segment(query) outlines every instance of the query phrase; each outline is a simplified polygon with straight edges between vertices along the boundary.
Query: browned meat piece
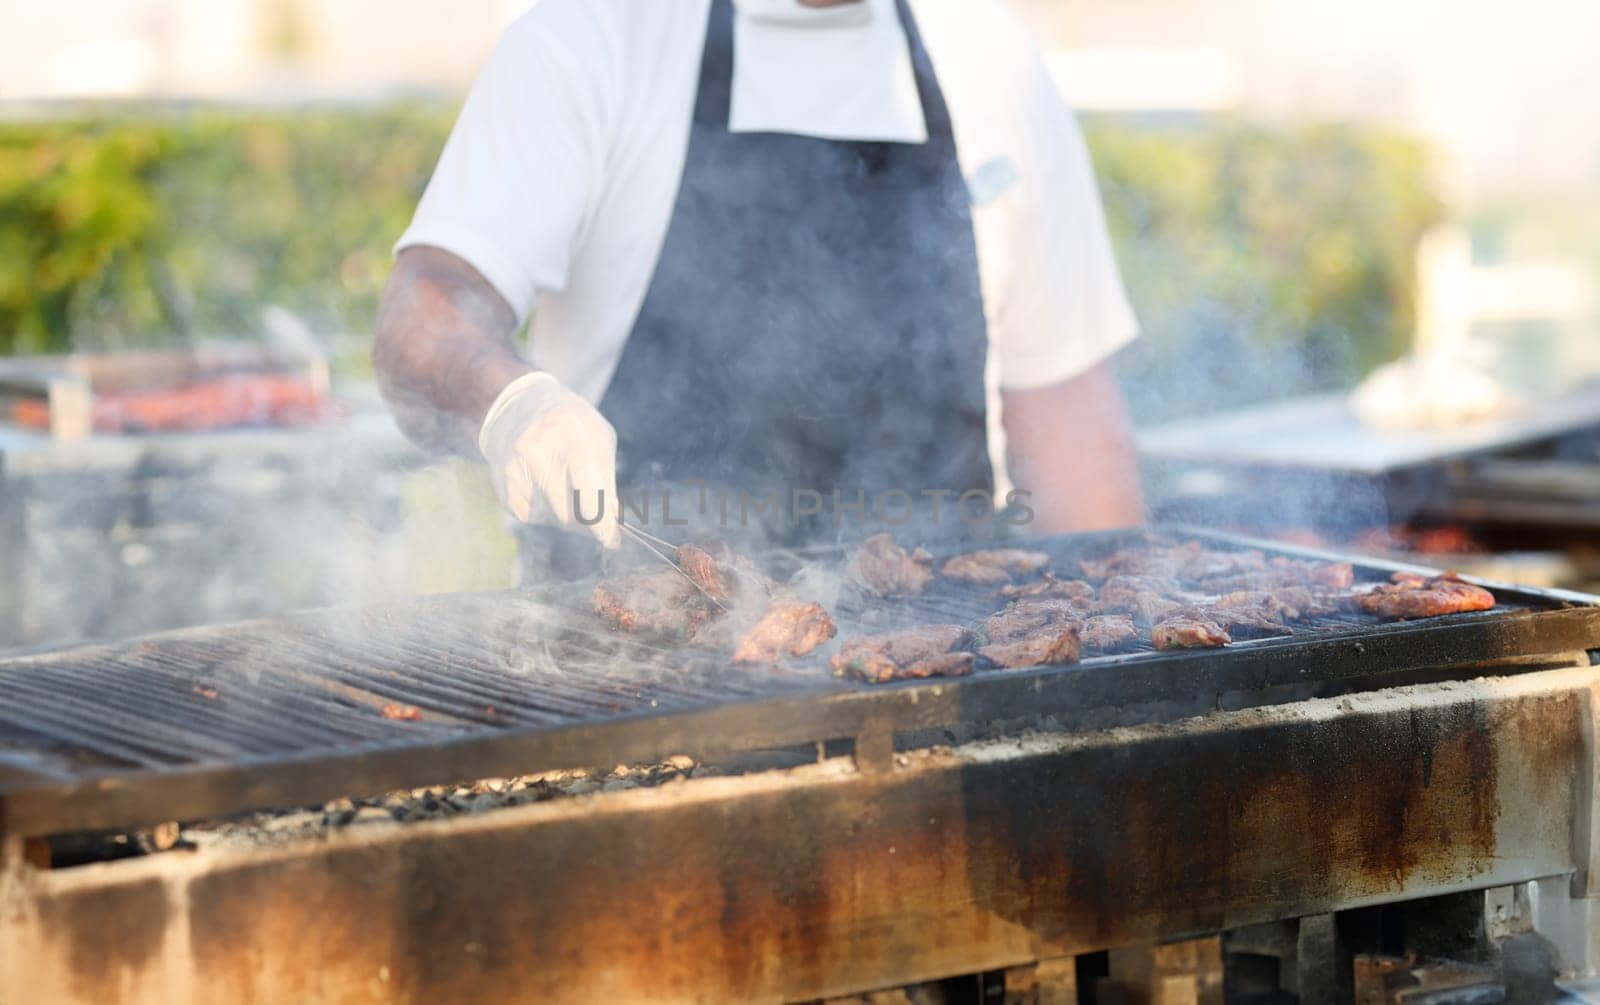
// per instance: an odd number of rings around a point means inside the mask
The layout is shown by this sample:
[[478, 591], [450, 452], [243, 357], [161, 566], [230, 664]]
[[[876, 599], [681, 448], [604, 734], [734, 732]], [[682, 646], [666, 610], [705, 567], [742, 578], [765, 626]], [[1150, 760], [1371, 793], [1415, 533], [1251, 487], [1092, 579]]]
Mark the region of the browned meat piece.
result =
[[686, 544], [679, 547], [676, 553], [677, 564], [714, 599], [725, 604], [737, 595], [767, 596], [772, 593], [775, 586], [747, 557], [734, 551], [724, 541], [713, 541], [703, 544]]
[[1208, 549], [1195, 540], [1178, 545], [1127, 548], [1099, 560], [1087, 560], [1080, 563], [1087, 578], [1095, 581], [1130, 575], [1170, 577], [1194, 586], [1204, 593], [1221, 593], [1239, 590], [1271, 589], [1287, 586], [1303, 586], [1333, 590], [1347, 589], [1353, 581], [1354, 569], [1347, 563], [1268, 556], [1255, 549], [1234, 550]]
[[1168, 618], [1186, 617], [1219, 625], [1226, 629], [1247, 628], [1274, 635], [1293, 635], [1293, 630], [1281, 621], [1248, 607], [1227, 607], [1206, 605], [1181, 611]]
[[975, 653], [958, 651], [925, 658], [898, 666], [891, 678], [879, 678], [878, 682], [895, 679], [919, 679], [938, 676], [949, 677], [964, 676], [970, 673], [976, 661]]
[[1158, 650], [1219, 647], [1229, 644], [1232, 640], [1226, 631], [1214, 622], [1192, 615], [1180, 615], [1165, 620], [1154, 626], [1151, 632], [1151, 641]]
[[1138, 624], [1153, 625], [1186, 609], [1192, 605], [1192, 600], [1185, 598], [1177, 598], [1153, 593], [1139, 594], [1122, 607]]
[[1340, 604], [1339, 594], [1332, 592], [1324, 586], [1319, 585], [1314, 588], [1309, 586], [1295, 586], [1283, 587], [1272, 591], [1273, 602], [1297, 611], [1292, 617], [1308, 619], [1326, 615], [1338, 611]]
[[1174, 546], [1146, 545], [1122, 549], [1102, 559], [1081, 561], [1080, 566], [1086, 578], [1093, 580], [1107, 580], [1116, 576], [1144, 576], [1179, 577], [1187, 567], [1199, 557], [1202, 549], [1199, 542], [1193, 541]]
[[1075, 622], [1062, 627], [1055, 627], [1008, 643], [985, 646], [978, 650], [979, 654], [1001, 667], [1016, 668], [1073, 663], [1079, 659], [1081, 648], [1079, 629]]
[[676, 558], [678, 564], [688, 576], [705, 589], [707, 593], [720, 602], [728, 601], [731, 587], [730, 578], [715, 557], [703, 548], [694, 544], [684, 544], [677, 549]]
[[1291, 588], [1279, 591], [1241, 591], [1209, 599], [1170, 611], [1158, 621], [1182, 618], [1215, 624], [1227, 629], [1246, 628], [1271, 634], [1288, 635], [1294, 633], [1286, 622], [1302, 619], [1309, 612], [1326, 613], [1330, 608], [1318, 604], [1309, 591], [1302, 588]]
[[591, 601], [595, 612], [614, 627], [626, 632], [658, 636], [671, 640], [686, 641], [692, 639], [703, 624], [718, 612], [703, 595], [674, 570], [662, 569], [654, 572], [621, 577], [596, 584]]
[[1019, 549], [989, 549], [956, 556], [945, 562], [941, 570], [944, 576], [958, 581], [979, 584], [997, 584], [1009, 582], [1016, 578], [1037, 575], [1045, 570], [1050, 561], [1048, 553]]
[[1100, 589], [1095, 609], [1099, 613], [1126, 613], [1142, 624], [1154, 624], [1198, 602], [1201, 598], [1183, 591], [1176, 580], [1168, 577], [1144, 576], [1117, 576], [1106, 582]]
[[1137, 637], [1138, 633], [1131, 617], [1125, 614], [1091, 616], [1083, 623], [1080, 634], [1083, 646], [1096, 649], [1109, 649], [1114, 648]]
[[1302, 586], [1291, 586], [1259, 591], [1238, 591], [1222, 595], [1207, 603], [1207, 607], [1249, 612], [1262, 619], [1277, 622], [1302, 620], [1328, 614], [1339, 608], [1335, 599]]
[[1342, 590], [1350, 588], [1354, 582], [1354, 569], [1351, 563], [1342, 562], [1300, 561], [1283, 558], [1274, 559], [1274, 567], [1281, 570], [1299, 572], [1304, 585], [1331, 590]]
[[733, 657], [734, 664], [761, 664], [777, 662], [782, 655], [804, 656], [834, 637], [838, 628], [821, 604], [796, 601], [777, 601], [772, 604], [757, 624], [741, 637]]
[[1198, 582], [1219, 577], [1244, 575], [1267, 567], [1267, 556], [1259, 550], [1211, 550], [1202, 548], [1184, 565], [1179, 574], [1185, 581]]
[[969, 673], [975, 660], [974, 653], [953, 651], [971, 641], [972, 634], [968, 629], [954, 625], [926, 625], [895, 632], [847, 640], [831, 661], [834, 673], [873, 683], [880, 683], [898, 679], [937, 676], [960, 676]]
[[1015, 602], [1002, 611], [986, 619], [982, 632], [989, 644], [1006, 644], [1042, 632], [1077, 624], [1081, 617], [1081, 611], [1069, 602], [1050, 599], [1028, 599]]
[[1354, 581], [1354, 570], [1352, 564], [1292, 559], [1279, 557], [1263, 568], [1201, 578], [1198, 585], [1208, 593], [1221, 593], [1246, 590], [1274, 590], [1287, 587], [1304, 587], [1327, 591], [1347, 590]]
[[1030, 583], [1005, 585], [999, 592], [1001, 596], [1012, 599], [1047, 598], [1067, 600], [1087, 607], [1093, 602], [1095, 595], [1094, 587], [1084, 580], [1060, 580], [1047, 571], [1041, 579]]
[[1452, 571], [1429, 579], [1410, 573], [1396, 573], [1393, 583], [1380, 585], [1355, 599], [1362, 611], [1386, 618], [1403, 619], [1433, 617], [1449, 614], [1492, 609], [1495, 604], [1495, 597], [1486, 589], [1463, 581]]
[[882, 533], [869, 538], [858, 549], [851, 563], [850, 574], [857, 583], [868, 591], [879, 596], [916, 596], [922, 594], [934, 578], [932, 555], [920, 548], [910, 553], [898, 545], [890, 533]]
[[1175, 596], [1183, 594], [1183, 587], [1175, 578], [1143, 575], [1119, 575], [1107, 580], [1100, 588], [1097, 595], [1098, 606], [1105, 608], [1113, 607], [1124, 600], [1147, 593]]

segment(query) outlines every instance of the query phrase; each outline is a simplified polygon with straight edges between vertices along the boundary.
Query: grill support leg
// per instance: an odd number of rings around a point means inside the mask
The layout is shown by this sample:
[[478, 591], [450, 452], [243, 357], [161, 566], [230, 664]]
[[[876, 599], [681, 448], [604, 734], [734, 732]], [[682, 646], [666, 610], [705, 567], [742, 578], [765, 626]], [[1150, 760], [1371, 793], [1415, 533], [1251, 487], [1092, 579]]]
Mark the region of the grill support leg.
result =
[[895, 750], [894, 733], [892, 727], [885, 723], [863, 731], [854, 740], [854, 757], [858, 770], [865, 774], [874, 774], [887, 772], [894, 767]]
[[1296, 977], [1301, 1005], [1347, 1005], [1354, 1000], [1353, 965], [1354, 957], [1349, 920], [1339, 915], [1327, 914], [1299, 919], [1296, 944]]
[[1600, 978], [1600, 805], [1596, 799], [1600, 767], [1600, 682], [1595, 683], [1584, 695], [1586, 707], [1579, 721], [1585, 769], [1575, 777], [1574, 848], [1578, 869], [1570, 876], [1551, 877], [1528, 885], [1528, 899], [1534, 929], [1552, 942], [1562, 977], [1592, 982]]
[[1010, 968], [1004, 972], [1004, 1005], [1078, 1005], [1077, 970], [1076, 956], [1039, 961], [1035, 964]]
[[1159, 944], [1149, 944], [1110, 950], [1109, 974], [1099, 982], [1097, 1001], [1106, 1005], [1223, 1005], [1221, 940], [1213, 937]]

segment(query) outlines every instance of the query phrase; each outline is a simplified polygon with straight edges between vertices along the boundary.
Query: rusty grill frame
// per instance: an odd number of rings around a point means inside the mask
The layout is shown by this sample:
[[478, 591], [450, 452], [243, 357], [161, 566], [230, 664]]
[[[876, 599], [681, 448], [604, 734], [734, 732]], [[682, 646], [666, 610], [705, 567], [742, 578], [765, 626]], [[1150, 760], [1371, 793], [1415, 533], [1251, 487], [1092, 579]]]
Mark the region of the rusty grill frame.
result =
[[[1591, 649], [1600, 637], [1600, 607], [1581, 595], [1489, 584], [1502, 603], [1495, 611], [1407, 623], [1348, 626], [1321, 634], [1258, 640], [1215, 651], [1113, 655], [1074, 665], [873, 687], [799, 676], [762, 679], [730, 674], [707, 693], [681, 693], [665, 706], [507, 726], [462, 720], [396, 724], [375, 717], [339, 719], [353, 731], [342, 746], [314, 746], [286, 753], [219, 750], [170, 765], [54, 764], [0, 746], [0, 835], [33, 835], [110, 829], [219, 816], [241, 810], [314, 803], [336, 796], [526, 772], [647, 761], [682, 752], [705, 760], [752, 749], [854, 741], [858, 760], [882, 760], [916, 731], [939, 733], [1000, 722], [1043, 722], [1056, 729], [1075, 730], [1164, 721], [1217, 709], [1242, 708], [1485, 673], [1505, 674], [1540, 668], [1539, 656]], [[34, 683], [52, 671], [67, 672], [92, 657], [105, 669], [138, 665], [140, 646], [230, 638], [250, 625], [169, 634], [125, 645], [0, 664], [0, 684]], [[1162, 531], [1223, 547], [1258, 547], [1276, 554], [1343, 560], [1344, 556], [1182, 528]], [[1088, 554], [1133, 542], [1135, 535], [1116, 533], [1032, 540], [1054, 552]], [[315, 696], [334, 709], [382, 699], [381, 680], [354, 687], [329, 674], [336, 691]], [[1380, 578], [1407, 565], [1357, 559], [1361, 578]], [[126, 702], [129, 720], [138, 722], [138, 696], [112, 692], [106, 699]], [[392, 691], [402, 697], [428, 693], [396, 678]], [[329, 615], [309, 615], [288, 623], [314, 626]], [[7, 715], [15, 727], [30, 713], [25, 706]], [[400, 610], [427, 610], [428, 600]]]
[[843, 757], [803, 768], [561, 800], [425, 823], [357, 828], [267, 848], [249, 845], [51, 871], [29, 867], [22, 842], [0, 843], [0, 997], [22, 1001], [205, 1003], [217, 1001], [807, 1001], [1046, 961], [1067, 964], [1079, 953], [1446, 893], [1543, 880], [1540, 894], [1592, 915], [1599, 890], [1595, 837], [1597, 672], [1586, 666], [1241, 710], [1131, 729], [1048, 734], [911, 753], [883, 772], [860, 770]]

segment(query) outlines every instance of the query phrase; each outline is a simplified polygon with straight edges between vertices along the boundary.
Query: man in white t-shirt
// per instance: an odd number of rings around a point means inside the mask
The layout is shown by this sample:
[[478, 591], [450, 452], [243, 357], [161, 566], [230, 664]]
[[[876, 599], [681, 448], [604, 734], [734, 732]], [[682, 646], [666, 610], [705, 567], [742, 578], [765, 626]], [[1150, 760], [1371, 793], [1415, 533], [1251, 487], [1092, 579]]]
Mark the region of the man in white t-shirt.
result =
[[[1037, 533], [1137, 524], [1142, 510], [1125, 412], [1108, 360], [1137, 333], [1112, 253], [1083, 140], [1023, 26], [991, 0], [544, 0], [510, 29], [473, 88], [399, 252], [381, 312], [374, 358], [382, 388], [404, 430], [425, 445], [482, 452], [499, 496], [515, 518], [617, 543], [619, 512], [646, 513], [676, 485], [699, 489], [670, 503], [743, 524], [751, 512], [794, 537], [841, 536], [915, 518], [923, 528], [969, 518], [973, 497], [1026, 515]], [[531, 315], [531, 360], [518, 354], [514, 334]]]

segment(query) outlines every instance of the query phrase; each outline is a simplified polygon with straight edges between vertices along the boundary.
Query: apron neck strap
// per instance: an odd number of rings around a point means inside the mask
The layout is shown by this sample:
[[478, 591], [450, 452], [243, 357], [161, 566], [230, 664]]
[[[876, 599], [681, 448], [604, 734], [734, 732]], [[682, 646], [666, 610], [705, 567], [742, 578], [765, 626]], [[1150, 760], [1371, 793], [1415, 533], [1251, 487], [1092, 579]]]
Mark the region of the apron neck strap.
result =
[[[732, 0], [711, 0], [701, 64], [699, 88], [694, 111], [694, 123], [726, 129], [731, 117], [731, 98], [734, 61], [734, 9]], [[931, 140], [951, 134], [950, 116], [942, 93], [934, 83], [937, 79], [907, 0], [896, 0], [897, 14], [909, 48], [926, 126]]]

